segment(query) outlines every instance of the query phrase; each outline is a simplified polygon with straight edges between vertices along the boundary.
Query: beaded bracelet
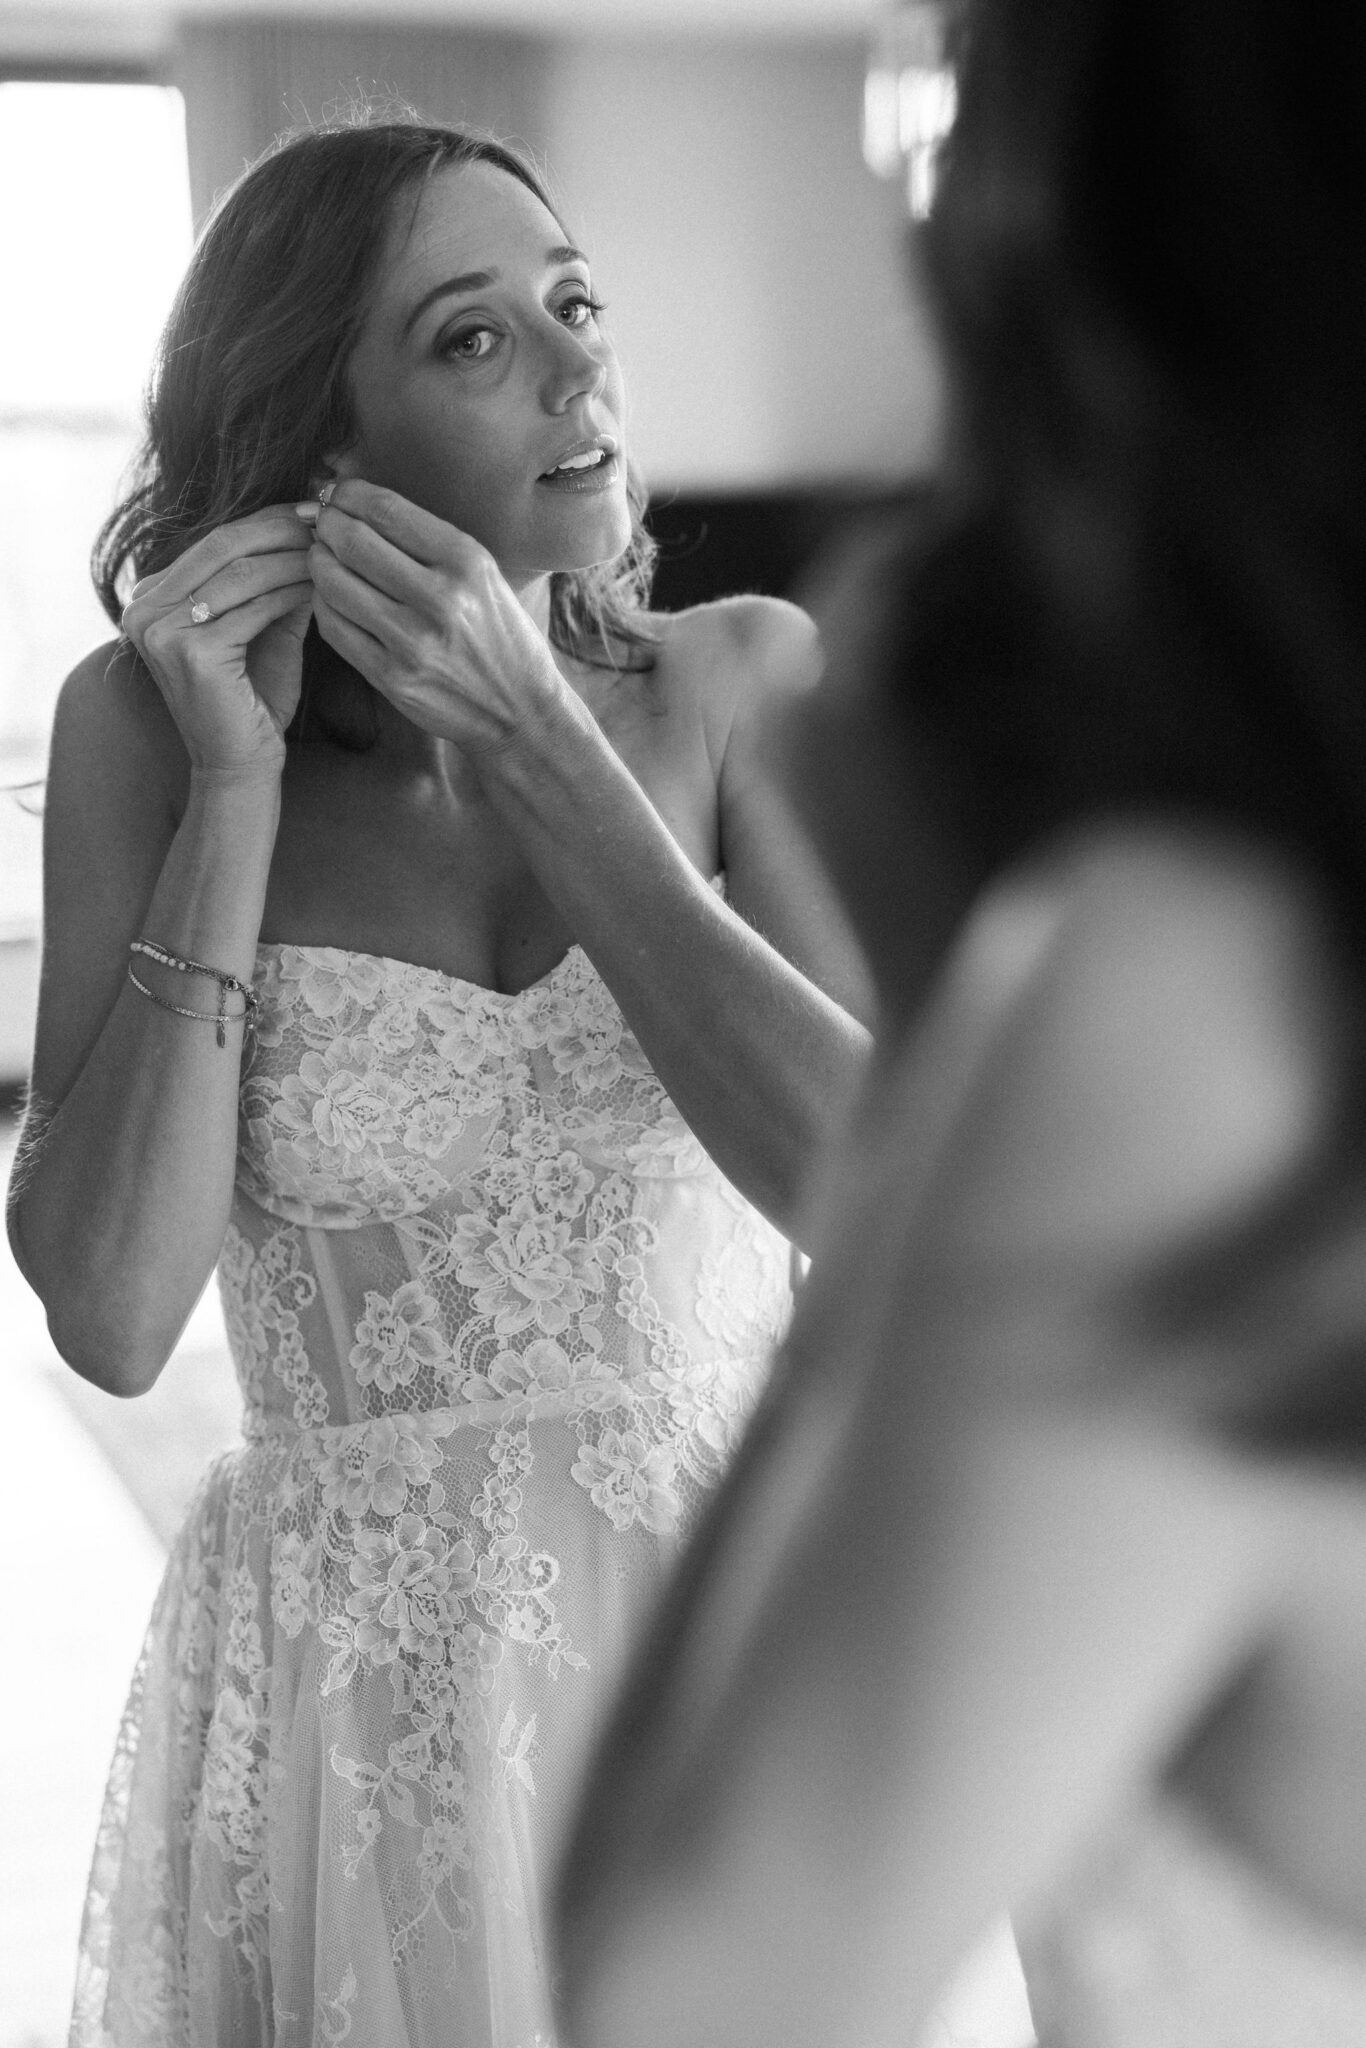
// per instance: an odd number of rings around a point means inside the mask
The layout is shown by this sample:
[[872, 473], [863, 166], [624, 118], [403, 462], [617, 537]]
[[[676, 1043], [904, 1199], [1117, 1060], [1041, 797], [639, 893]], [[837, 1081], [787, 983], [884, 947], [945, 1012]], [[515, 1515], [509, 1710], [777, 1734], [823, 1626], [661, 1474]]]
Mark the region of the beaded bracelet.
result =
[[[198, 962], [175, 955], [142, 938], [130, 942], [129, 953], [143, 955], [162, 965], [183, 973], [195, 973], [215, 981], [218, 986], [218, 1009], [211, 1013], [179, 1006], [159, 995], [139, 979], [130, 960], [127, 974], [135, 989], [162, 1008], [181, 1016], [215, 1023], [217, 1042], [220, 1048], [226, 1045], [225, 1025], [229, 1021], [244, 1021], [246, 1036], [255, 1029], [260, 1001], [258, 991], [237, 977]], [[229, 991], [243, 996], [244, 1007], [241, 1012], [228, 1013], [226, 999]]]

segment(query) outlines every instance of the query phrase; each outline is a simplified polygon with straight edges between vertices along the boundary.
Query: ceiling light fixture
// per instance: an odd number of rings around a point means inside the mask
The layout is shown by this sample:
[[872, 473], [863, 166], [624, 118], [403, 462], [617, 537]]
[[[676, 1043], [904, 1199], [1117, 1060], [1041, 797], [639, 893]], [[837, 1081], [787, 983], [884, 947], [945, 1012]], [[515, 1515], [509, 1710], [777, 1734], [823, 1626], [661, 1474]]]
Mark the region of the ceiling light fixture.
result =
[[954, 57], [963, 10], [962, 0], [904, 0], [874, 31], [865, 84], [862, 150], [870, 171], [882, 178], [904, 177], [908, 207], [914, 219], [927, 219], [933, 203], [940, 152], [954, 124], [958, 99]]

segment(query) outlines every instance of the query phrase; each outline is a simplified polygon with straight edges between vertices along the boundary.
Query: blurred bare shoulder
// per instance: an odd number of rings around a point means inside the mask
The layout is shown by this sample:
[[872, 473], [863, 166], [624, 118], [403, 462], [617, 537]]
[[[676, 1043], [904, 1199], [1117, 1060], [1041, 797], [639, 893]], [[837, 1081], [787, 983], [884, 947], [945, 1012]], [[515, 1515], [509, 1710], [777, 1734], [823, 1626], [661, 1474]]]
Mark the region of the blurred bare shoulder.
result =
[[1007, 985], [1010, 997], [973, 1037], [981, 1049], [937, 1186], [939, 1225], [968, 1262], [1139, 1264], [1225, 1226], [1307, 1161], [1340, 1106], [1347, 1013], [1341, 973], [1325, 907], [1307, 878], [1269, 848], [1216, 832], [1128, 827], [1092, 832], [1061, 851], [1014, 892], [1043, 936], [1022, 975], [1001, 977], [992, 959], [1014, 943], [1009, 888], [971, 922], [956, 961], [958, 1000], [970, 1009], [973, 989], [991, 1006]]

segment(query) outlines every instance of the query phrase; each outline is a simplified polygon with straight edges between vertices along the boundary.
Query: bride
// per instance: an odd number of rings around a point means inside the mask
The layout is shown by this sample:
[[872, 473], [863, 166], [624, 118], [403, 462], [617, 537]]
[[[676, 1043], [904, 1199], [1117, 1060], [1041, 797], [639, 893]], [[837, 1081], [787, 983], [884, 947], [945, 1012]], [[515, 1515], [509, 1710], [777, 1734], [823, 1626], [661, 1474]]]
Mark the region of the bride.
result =
[[243, 1401], [245, 1445], [211, 1470], [171, 1558], [117, 1745], [84, 1923], [73, 2042], [143, 2048], [341, 2041], [536, 2048], [552, 2039], [540, 1903], [546, 1861], [615, 1673], [671, 1555], [733, 1447], [788, 1309], [788, 1246], [804, 1169], [852, 1091], [866, 1056], [861, 970], [840, 915], [773, 787], [759, 734], [766, 709], [806, 687], [817, 661], [812, 627], [794, 607], [748, 597], [665, 617], [646, 609], [649, 557], [628, 457], [622, 381], [587, 263], [516, 154], [453, 130], [392, 121], [307, 133], [260, 162], [222, 202], [197, 250], [162, 344], [142, 475], [100, 538], [100, 587], [122, 636], [84, 660], [62, 690], [48, 779], [44, 963], [30, 1118], [10, 1213], [14, 1246], [68, 1364], [114, 1396], [153, 1384], [216, 1262]]

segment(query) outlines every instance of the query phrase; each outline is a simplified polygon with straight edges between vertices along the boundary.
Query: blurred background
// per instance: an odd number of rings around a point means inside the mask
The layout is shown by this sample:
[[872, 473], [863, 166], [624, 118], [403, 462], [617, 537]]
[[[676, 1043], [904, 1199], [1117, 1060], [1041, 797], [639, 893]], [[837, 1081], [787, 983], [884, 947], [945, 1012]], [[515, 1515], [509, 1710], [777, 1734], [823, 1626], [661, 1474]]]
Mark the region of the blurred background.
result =
[[[631, 442], [652, 490], [652, 524], [663, 545], [658, 598], [667, 609], [730, 590], [791, 591], [822, 541], [863, 509], [910, 489], [933, 460], [937, 396], [925, 324], [905, 283], [905, 184], [869, 174], [897, 166], [865, 131], [892, 16], [873, 0], [323, 0], [226, 8], [211, 0], [0, 0], [0, 803], [0, 1164], [7, 1168], [31, 1045], [40, 913], [41, 788], [52, 707], [63, 675], [110, 631], [88, 585], [88, 550], [137, 440], [141, 392], [159, 325], [211, 200], [283, 129], [323, 117], [358, 94], [399, 94], [430, 119], [474, 122], [529, 146], [593, 266], [632, 395]], [[117, 1404], [74, 1378], [50, 1350], [39, 1308], [3, 1253], [0, 1334], [14, 1445], [5, 1487], [0, 1617], [9, 1658], [0, 1721], [8, 1781], [0, 1869], [0, 2048], [47, 2048], [64, 2039], [81, 1897], [117, 1717], [168, 1542], [203, 1464], [235, 1436], [235, 1400], [215, 1303], [207, 1296], [156, 1390], [137, 1404]]]

